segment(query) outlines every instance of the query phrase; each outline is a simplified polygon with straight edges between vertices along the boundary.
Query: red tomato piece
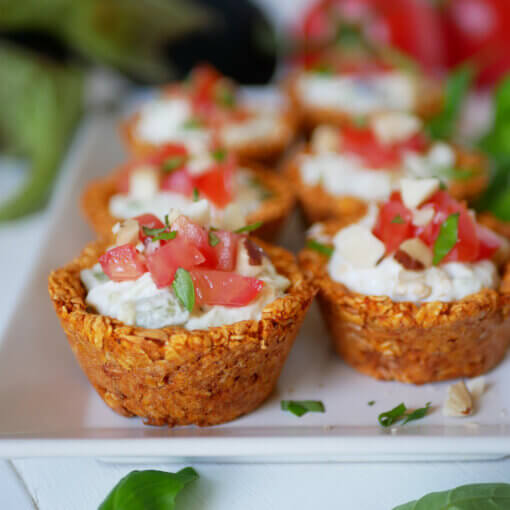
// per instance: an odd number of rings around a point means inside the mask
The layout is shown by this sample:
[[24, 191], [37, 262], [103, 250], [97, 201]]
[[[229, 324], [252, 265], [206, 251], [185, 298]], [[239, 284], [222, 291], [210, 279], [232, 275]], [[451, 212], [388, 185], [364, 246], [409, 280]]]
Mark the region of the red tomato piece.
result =
[[172, 172], [164, 177], [161, 183], [161, 190], [165, 191], [169, 191], [182, 194], [186, 196], [191, 196], [195, 187], [193, 179], [189, 174], [186, 169], [177, 170]]
[[487, 228], [477, 223], [476, 225], [477, 236], [479, 240], [479, 249], [478, 256], [477, 260], [483, 260], [491, 258], [497, 251], [501, 246], [501, 240], [494, 232]]
[[215, 268], [218, 261], [217, 254], [214, 248], [210, 245], [208, 231], [203, 227], [192, 222], [186, 216], [180, 215], [172, 224], [172, 230], [178, 231], [178, 236], [184, 239], [199, 249], [204, 257], [203, 265], [206, 267]]
[[232, 201], [233, 195], [233, 184], [232, 186], [233, 169], [230, 164], [223, 164], [215, 166], [208, 172], [198, 176], [196, 179], [196, 185], [201, 194], [202, 194], [215, 205], [220, 208], [224, 208]]
[[196, 300], [199, 305], [220, 305], [234, 307], [238, 307], [247, 305], [255, 299], [263, 287], [264, 282], [255, 278], [243, 276], [236, 273], [223, 271], [203, 269], [194, 269], [189, 271], [194, 283]]
[[146, 163], [150, 163], [156, 165], [160, 165], [167, 159], [171, 157], [180, 156], [187, 156], [188, 152], [186, 146], [178, 143], [166, 143], [158, 148], [154, 153], [145, 160]]
[[144, 242], [147, 237], [144, 232], [143, 227], [146, 227], [151, 229], [158, 228], [164, 228], [165, 226], [155, 215], [151, 214], [143, 214], [133, 218], [138, 222], [140, 226], [139, 235], [141, 241]]
[[199, 108], [207, 107], [213, 100], [213, 91], [216, 84], [221, 78], [221, 74], [211, 66], [207, 64], [203, 64], [196, 67], [192, 72], [191, 79], [193, 90], [193, 101], [195, 106]]
[[397, 249], [403, 241], [414, 236], [414, 227], [412, 224], [412, 214], [410, 210], [405, 207], [400, 198], [400, 193], [394, 192], [391, 196], [389, 201], [384, 204], [380, 207], [379, 215], [372, 233], [381, 240], [385, 244], [387, 253], [391, 253]]
[[205, 258], [197, 247], [187, 241], [178, 235], [176, 238], [168, 242], [152, 253], [147, 258], [147, 265], [153, 280], [158, 288], [166, 287], [172, 283], [176, 272], [179, 267], [188, 270], [203, 263]]
[[125, 244], [111, 249], [99, 257], [99, 262], [105, 274], [113, 281], [119, 282], [126, 281], [135, 280], [141, 276], [147, 271], [144, 258], [131, 244]]
[[218, 230], [214, 232], [220, 241], [214, 248], [217, 258], [217, 262], [216, 269], [224, 271], [233, 271], [235, 268], [237, 260], [237, 250], [238, 242], [241, 236], [231, 232]]

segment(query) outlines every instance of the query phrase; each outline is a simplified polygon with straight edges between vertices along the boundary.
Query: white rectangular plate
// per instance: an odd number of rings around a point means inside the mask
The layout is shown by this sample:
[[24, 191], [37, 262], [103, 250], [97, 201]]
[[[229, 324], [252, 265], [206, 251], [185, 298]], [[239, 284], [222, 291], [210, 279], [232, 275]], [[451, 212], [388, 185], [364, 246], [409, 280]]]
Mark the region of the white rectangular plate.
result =
[[[327, 333], [315, 306], [311, 310], [287, 362], [275, 392], [259, 409], [248, 415], [225, 425], [208, 428], [187, 427], [174, 429], [145, 426], [139, 418], [124, 418], [111, 411], [91, 388], [74, 358], [52, 308], [47, 292], [47, 273], [72, 259], [93, 236], [79, 213], [79, 196], [88, 180], [111, 170], [124, 157], [116, 135], [115, 119], [97, 117], [85, 124], [68, 165], [68, 170], [59, 184], [50, 227], [33, 274], [0, 345], [0, 457], [37, 456], [93, 456], [143, 460], [150, 457], [212, 461], [291, 461], [476, 459], [501, 457], [510, 453], [510, 368], [508, 359], [487, 376], [488, 390], [479, 403], [476, 415], [468, 418], [444, 418], [440, 412], [448, 384], [432, 384], [419, 387], [397, 383], [376, 381], [359, 374], [344, 364], [331, 350]], [[404, 401], [409, 408], [420, 407], [432, 401], [432, 412], [423, 420], [388, 430], [378, 426], [377, 415]], [[325, 402], [326, 414], [309, 413], [301, 418], [280, 410], [280, 399], [316, 399]], [[301, 245], [303, 228], [295, 216], [288, 226], [282, 243], [295, 248]]]

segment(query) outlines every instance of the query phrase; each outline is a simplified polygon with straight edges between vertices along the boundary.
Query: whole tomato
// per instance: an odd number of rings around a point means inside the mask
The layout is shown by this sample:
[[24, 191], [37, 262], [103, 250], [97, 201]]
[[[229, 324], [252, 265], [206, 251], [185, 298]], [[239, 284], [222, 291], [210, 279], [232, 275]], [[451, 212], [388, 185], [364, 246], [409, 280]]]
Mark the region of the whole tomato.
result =
[[426, 0], [318, 0], [305, 12], [299, 27], [300, 35], [308, 41], [331, 41], [338, 32], [341, 22], [356, 26], [367, 40], [373, 43], [395, 46], [421, 63], [424, 68], [430, 71], [438, 71], [444, 67], [446, 58], [443, 41], [442, 25], [439, 11]]
[[440, 8], [443, 9], [444, 31], [448, 48], [448, 66], [454, 66], [468, 59], [472, 59], [478, 67], [478, 82], [482, 85], [490, 85], [496, 82], [506, 72], [510, 70], [510, 0], [446, 0]]

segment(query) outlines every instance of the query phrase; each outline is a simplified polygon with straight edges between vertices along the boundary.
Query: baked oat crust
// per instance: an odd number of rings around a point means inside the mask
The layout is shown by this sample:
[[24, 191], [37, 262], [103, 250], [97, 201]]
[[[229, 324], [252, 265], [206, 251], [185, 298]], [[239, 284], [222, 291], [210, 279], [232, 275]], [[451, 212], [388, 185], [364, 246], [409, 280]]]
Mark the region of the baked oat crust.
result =
[[477, 215], [477, 221], [484, 225], [505, 238], [510, 239], [510, 222], [507, 222], [496, 217], [495, 215], [488, 211], [478, 214]]
[[[306, 275], [312, 278], [319, 288], [318, 299], [322, 314], [327, 324], [336, 351], [346, 362], [361, 372], [377, 379], [396, 380], [407, 383], [421, 384], [462, 377], [473, 377], [487, 372], [503, 359], [510, 340], [510, 264], [506, 267], [499, 290], [486, 289], [455, 302], [431, 302], [418, 305], [407, 302], [395, 302], [385, 296], [367, 296], [350, 291], [340, 283], [333, 281], [327, 272], [327, 257], [309, 249], [304, 249], [299, 256], [301, 266]], [[345, 224], [331, 221], [325, 224], [325, 233], [332, 235]]]
[[118, 320], [92, 312], [85, 303], [86, 291], [80, 280], [80, 270], [92, 266], [109, 245], [106, 240], [90, 243], [77, 258], [67, 265], [51, 273], [49, 277], [49, 293], [62, 326], [77, 360], [93, 386], [108, 406], [123, 416], [141, 416], [147, 424], [172, 426], [194, 424], [201, 426], [214, 425], [232, 420], [257, 408], [272, 392], [297, 333], [316, 290], [300, 271], [293, 256], [285, 250], [257, 241], [270, 257], [277, 270], [291, 280], [291, 286], [285, 295], [266, 306], [259, 321], [249, 320], [207, 330], [189, 331], [181, 327], [167, 327], [159, 329], [147, 329], [126, 325]]
[[[302, 181], [299, 169], [299, 160], [302, 155], [311, 153], [309, 148], [304, 148], [287, 161], [284, 166], [284, 173], [291, 184], [297, 197], [306, 221], [307, 225], [335, 218], [343, 218], [354, 221], [364, 216], [367, 211], [367, 202], [357, 197], [351, 196], [338, 196], [330, 194], [321, 185], [309, 186]], [[450, 194], [458, 200], [471, 200], [482, 194], [488, 184], [489, 174], [489, 165], [485, 157], [479, 153], [471, 152], [455, 147], [456, 158], [459, 168], [471, 170], [475, 174], [468, 180], [451, 181], [449, 187]]]
[[[274, 240], [278, 235], [286, 220], [292, 211], [295, 203], [295, 197], [292, 189], [281, 176], [264, 168], [260, 165], [252, 162], [243, 166], [249, 169], [264, 188], [265, 188], [273, 195], [262, 202], [261, 207], [246, 217], [248, 223], [263, 222], [262, 226], [257, 231], [257, 236], [266, 240]], [[109, 210], [109, 202], [111, 198], [117, 191], [117, 176], [120, 169], [103, 178], [91, 181], [83, 193], [81, 200], [81, 206], [85, 217], [95, 232], [102, 237], [107, 237], [111, 236], [112, 227], [120, 220], [112, 216]]]

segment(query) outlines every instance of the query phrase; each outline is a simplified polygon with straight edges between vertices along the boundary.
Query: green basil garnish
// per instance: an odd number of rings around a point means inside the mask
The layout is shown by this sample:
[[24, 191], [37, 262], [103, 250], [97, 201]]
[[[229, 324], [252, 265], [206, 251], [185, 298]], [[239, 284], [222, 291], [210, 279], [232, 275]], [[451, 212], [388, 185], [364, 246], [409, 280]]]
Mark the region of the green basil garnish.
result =
[[325, 64], [319, 64], [311, 70], [313, 73], [318, 74], [324, 76], [332, 76], [333, 74], [333, 69], [332, 67]]
[[209, 236], [209, 245], [213, 247], [215, 247], [220, 241], [220, 240], [216, 234], [212, 231], [209, 231], [208, 238]]
[[405, 504], [397, 506], [392, 510], [444, 510], [448, 509], [455, 510], [508, 510], [510, 507], [510, 484], [504, 483], [482, 483], [465, 485], [446, 491], [430, 493], [418, 500], [409, 502]]
[[321, 401], [305, 400], [300, 401], [290, 400], [281, 400], [281, 410], [288, 411], [299, 417], [300, 417], [309, 412], [317, 412], [324, 413], [325, 409], [324, 405]]
[[194, 187], [196, 188], [193, 188], [193, 201], [196, 202], [200, 199], [200, 196], [198, 188]]
[[161, 233], [156, 235], [152, 238], [153, 241], [162, 240], [170, 240], [174, 239], [177, 235], [177, 231], [165, 231]]
[[183, 166], [186, 161], [187, 157], [180, 155], [182, 156], [175, 156], [167, 158], [162, 164], [161, 168], [162, 168], [163, 172], [168, 173], [170, 173], [174, 171]]
[[236, 233], [243, 233], [250, 232], [256, 230], [262, 226], [264, 222], [259, 221], [245, 226], [238, 229], [233, 232]]
[[172, 286], [176, 296], [184, 307], [191, 313], [195, 305], [195, 291], [193, 281], [189, 272], [182, 268], [177, 268]]
[[384, 427], [388, 427], [392, 425], [403, 418], [407, 409], [404, 403], [402, 403], [397, 406], [389, 411], [384, 412], [378, 415], [378, 420], [380, 425]]
[[227, 155], [227, 151], [225, 149], [221, 148], [218, 148], [211, 152], [213, 159], [218, 162], [222, 162], [226, 159]]
[[[177, 235], [177, 231], [167, 231], [168, 226], [161, 228], [149, 228], [143, 225], [143, 231], [146, 236], [151, 237], [153, 241], [162, 240], [170, 240], [174, 239]], [[166, 216], [165, 220], [167, 223], [168, 219]]]
[[398, 224], [404, 224], [405, 222], [401, 215], [399, 214], [398, 214], [392, 219], [391, 223]]
[[231, 89], [231, 88], [224, 84], [220, 84], [216, 88], [215, 95], [215, 99], [218, 104], [225, 107], [232, 108], [236, 105], [236, 98], [235, 94]]
[[435, 241], [433, 249], [433, 265], [438, 265], [449, 252], [450, 252], [457, 242], [458, 238], [458, 229], [459, 213], [453, 213], [443, 223], [440, 228], [439, 234]]
[[328, 257], [329, 257], [333, 254], [334, 250], [334, 248], [325, 244], [319, 242], [313, 239], [309, 239], [306, 244], [306, 247], [313, 250], [318, 252]]
[[404, 425], [412, 421], [413, 421], [424, 418], [426, 415], [431, 405], [431, 402], [427, 402], [425, 406], [425, 407], [417, 409], [410, 413], [406, 415], [402, 425]]
[[199, 129], [203, 127], [203, 124], [201, 120], [197, 118], [192, 118], [188, 120], [181, 126], [185, 129]]
[[148, 509], [155, 510], [174, 510], [176, 497], [185, 486], [198, 479], [199, 475], [193, 468], [187, 467], [175, 473], [153, 470], [133, 471], [120, 480], [97, 510], [144, 510]]

